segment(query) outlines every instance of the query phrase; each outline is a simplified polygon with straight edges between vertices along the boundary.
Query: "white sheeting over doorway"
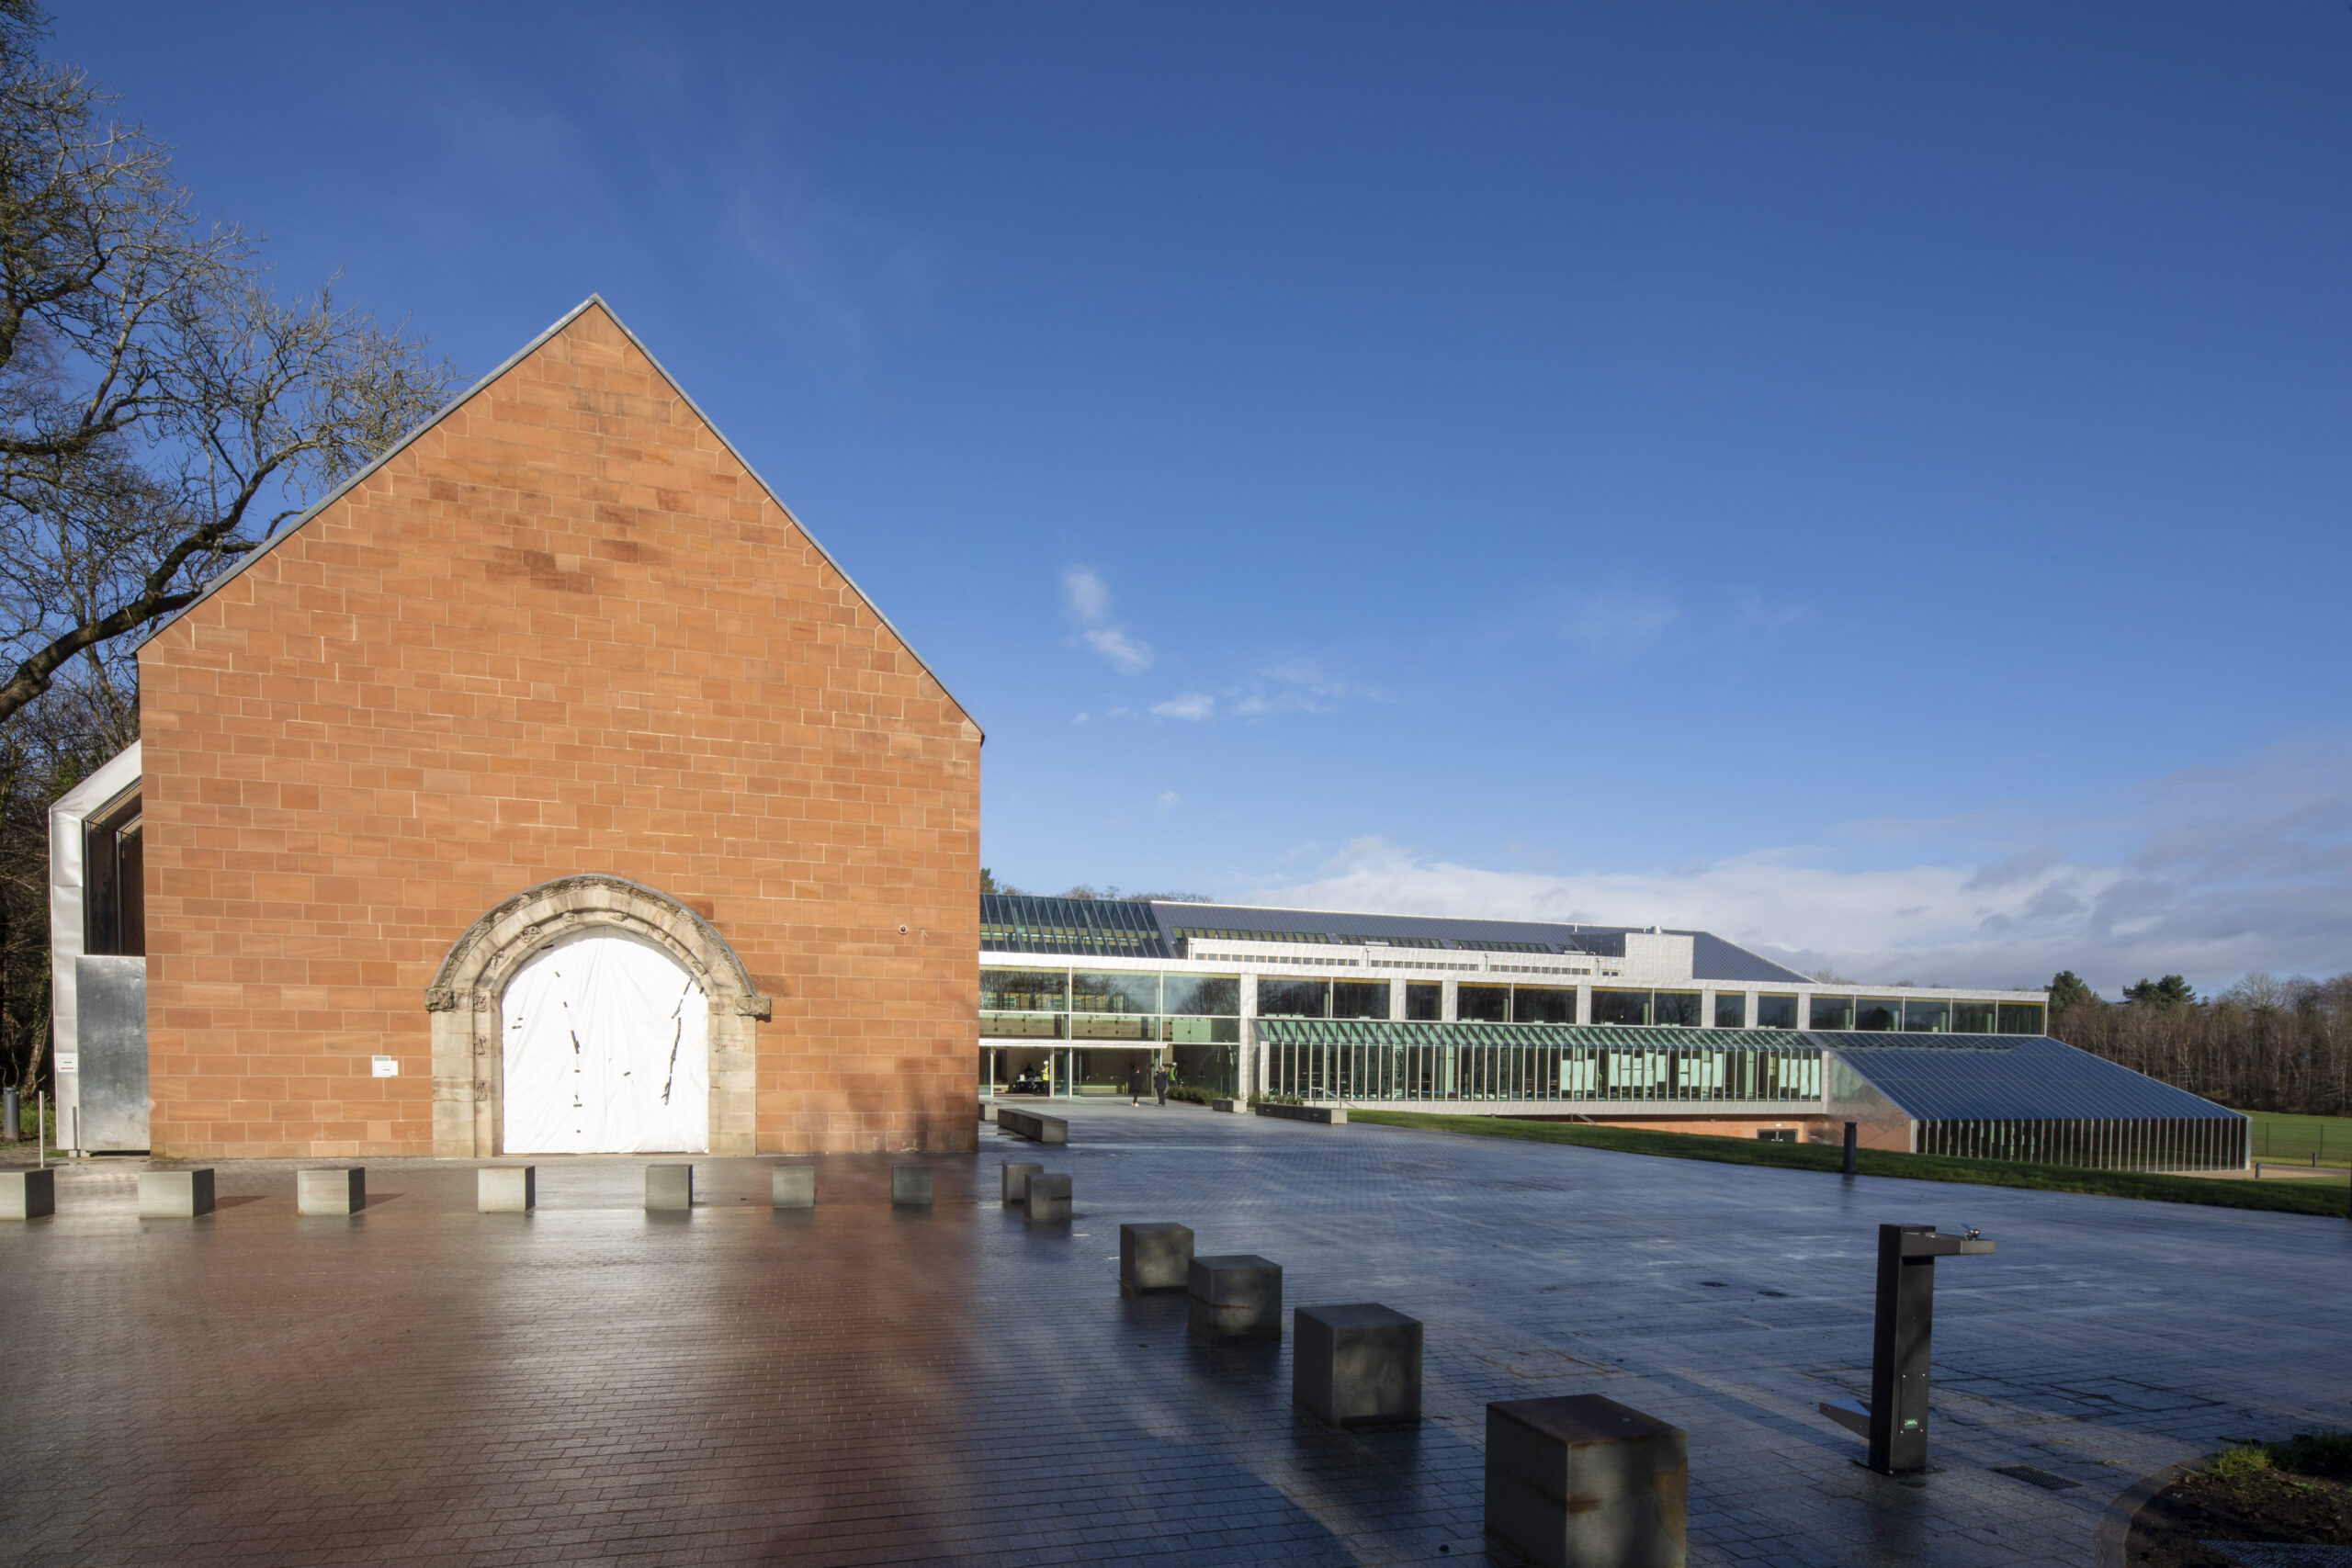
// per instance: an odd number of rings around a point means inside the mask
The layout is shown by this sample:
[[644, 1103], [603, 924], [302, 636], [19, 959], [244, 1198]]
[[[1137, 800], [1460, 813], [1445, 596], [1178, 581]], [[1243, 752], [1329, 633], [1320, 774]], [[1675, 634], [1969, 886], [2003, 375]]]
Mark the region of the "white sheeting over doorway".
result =
[[704, 989], [669, 953], [624, 934], [591, 931], [545, 950], [529, 959], [509, 982], [502, 999], [503, 1057], [503, 1148], [510, 1153], [703, 1153], [708, 1148], [707, 1004]]

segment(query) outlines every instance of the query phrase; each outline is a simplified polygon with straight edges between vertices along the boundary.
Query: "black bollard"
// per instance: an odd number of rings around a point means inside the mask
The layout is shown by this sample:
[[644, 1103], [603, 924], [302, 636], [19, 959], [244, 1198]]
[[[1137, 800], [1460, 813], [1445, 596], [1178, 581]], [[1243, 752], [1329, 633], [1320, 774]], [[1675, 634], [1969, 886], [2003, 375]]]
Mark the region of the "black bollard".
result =
[[1857, 1123], [1849, 1121], [1843, 1124], [1843, 1155], [1842, 1174], [1849, 1177], [1857, 1173]]
[[1867, 1438], [1867, 1468], [1889, 1475], [1917, 1474], [1927, 1471], [1929, 1359], [1935, 1259], [1939, 1257], [1992, 1254], [1996, 1243], [1977, 1236], [1940, 1234], [1932, 1226], [1883, 1224], [1880, 1227], [1871, 1397], [1868, 1406], [1846, 1400], [1820, 1402], [1821, 1413]]
[[20, 1125], [21, 1114], [19, 1089], [13, 1086], [0, 1090], [0, 1142], [13, 1143], [20, 1140], [21, 1133]]

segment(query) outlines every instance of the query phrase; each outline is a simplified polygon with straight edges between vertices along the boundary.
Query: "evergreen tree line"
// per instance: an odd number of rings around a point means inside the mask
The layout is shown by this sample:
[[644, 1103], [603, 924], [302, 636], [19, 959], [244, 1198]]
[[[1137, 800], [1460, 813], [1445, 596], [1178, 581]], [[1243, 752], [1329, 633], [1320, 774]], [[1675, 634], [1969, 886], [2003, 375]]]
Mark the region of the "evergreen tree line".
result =
[[2128, 986], [2120, 1003], [2108, 1003], [2069, 970], [2055, 976], [2051, 991], [2052, 1034], [2065, 1043], [2237, 1110], [2324, 1115], [2352, 1115], [2352, 973], [2324, 980], [2252, 973], [2217, 997], [2201, 999], [2180, 976]]

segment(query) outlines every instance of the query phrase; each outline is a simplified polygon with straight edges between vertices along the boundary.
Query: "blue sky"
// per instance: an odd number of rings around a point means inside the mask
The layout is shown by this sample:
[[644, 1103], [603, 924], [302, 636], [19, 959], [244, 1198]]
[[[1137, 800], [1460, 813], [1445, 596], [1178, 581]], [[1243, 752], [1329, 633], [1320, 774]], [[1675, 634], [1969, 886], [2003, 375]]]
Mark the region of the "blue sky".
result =
[[1883, 981], [2036, 985], [2068, 965], [2109, 990], [2144, 973], [2352, 970], [2352, 736], [2346, 683], [2352, 324], [2352, 12], [2342, 6], [1179, 6], [1112, 4], [988, 6], [61, 6], [54, 52], [88, 67], [167, 141], [203, 207], [262, 231], [289, 288], [341, 272], [345, 297], [413, 322], [473, 375], [594, 290], [639, 332], [987, 727], [984, 861], [1019, 886], [1184, 888], [1249, 901], [1706, 926], [1803, 964]]

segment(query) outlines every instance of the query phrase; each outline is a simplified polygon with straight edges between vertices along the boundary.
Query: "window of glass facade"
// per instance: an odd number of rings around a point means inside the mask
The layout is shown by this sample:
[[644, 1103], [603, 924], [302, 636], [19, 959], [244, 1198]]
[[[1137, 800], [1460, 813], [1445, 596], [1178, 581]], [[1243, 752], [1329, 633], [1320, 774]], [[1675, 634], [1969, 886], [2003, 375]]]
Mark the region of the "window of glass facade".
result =
[[1745, 994], [1719, 992], [1715, 998], [1713, 1026], [1720, 1028], [1737, 1029], [1746, 1027], [1747, 999]]
[[1650, 1022], [1650, 993], [1644, 991], [1629, 991], [1595, 988], [1592, 993], [1592, 1021], [1597, 1024], [1642, 1025]]
[[1159, 976], [1152, 973], [1117, 973], [1099, 974], [1080, 972], [1072, 976], [1072, 1011], [1086, 1013], [1156, 1013], [1159, 1011]]
[[1457, 1019], [1461, 1021], [1499, 1022], [1508, 1022], [1510, 1015], [1510, 987], [1506, 986], [1473, 985], [1464, 984], [1457, 987]]
[[1997, 1007], [1997, 1033], [2038, 1035], [2044, 1032], [2044, 1010], [2041, 1004], [2000, 1003]]
[[1330, 1017], [1344, 1019], [1385, 1020], [1389, 1017], [1389, 985], [1385, 982], [1334, 981], [1332, 985]]
[[1164, 976], [1162, 1010], [1170, 1014], [1238, 1019], [1240, 1012], [1239, 977], [1227, 976], [1209, 976], [1170, 974]]
[[1257, 1015], [1263, 1017], [1282, 1016], [1320, 1018], [1329, 1016], [1329, 986], [1327, 981], [1267, 977], [1257, 979]]
[[1996, 1032], [1995, 1022], [1996, 1017], [1995, 1003], [1959, 1001], [1953, 1004], [1952, 1032], [1962, 1033], [1991, 1033]]
[[1950, 1032], [1951, 1011], [1950, 1002], [1940, 999], [1931, 1000], [1907, 999], [1904, 1002], [1902, 1028], [1906, 1032]]
[[1761, 1029], [1780, 1029], [1793, 1030], [1798, 1028], [1798, 998], [1793, 995], [1760, 995], [1757, 1000], [1757, 1016], [1755, 1027]]
[[1861, 998], [1857, 1004], [1853, 1029], [1862, 1032], [1889, 1032], [1900, 1030], [1903, 1002], [1898, 998]]
[[1442, 984], [1408, 983], [1406, 987], [1405, 1018], [1409, 1021], [1438, 1021], [1442, 1016]]
[[1030, 1011], [1062, 1011], [1068, 1010], [1068, 978], [1066, 971], [987, 969], [980, 970], [981, 1009], [992, 1010]]
[[1654, 994], [1652, 1021], [1657, 1024], [1696, 1028], [1702, 1025], [1702, 992], [1660, 991]]
[[1827, 1031], [1847, 1031], [1853, 1028], [1854, 999], [1847, 997], [1815, 996], [1811, 1001], [1809, 1027], [1814, 1030]]
[[1514, 990], [1511, 1017], [1514, 1022], [1571, 1024], [1576, 1021], [1577, 992], [1573, 987], [1516, 987]]
[[1179, 1044], [1234, 1043], [1239, 1039], [1239, 1021], [1237, 1017], [1163, 1017], [1161, 1023], [1163, 1040]]

